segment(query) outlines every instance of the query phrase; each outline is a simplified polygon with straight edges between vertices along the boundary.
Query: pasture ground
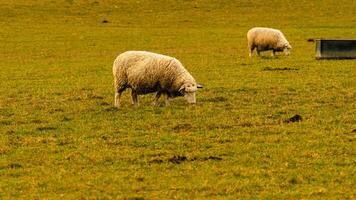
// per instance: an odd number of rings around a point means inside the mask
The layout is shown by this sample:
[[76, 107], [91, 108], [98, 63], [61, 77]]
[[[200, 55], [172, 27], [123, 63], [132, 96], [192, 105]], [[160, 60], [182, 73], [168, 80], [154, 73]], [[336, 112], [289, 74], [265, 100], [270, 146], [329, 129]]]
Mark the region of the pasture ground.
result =
[[[0, 199], [217, 199], [356, 199], [356, 169], [355, 145], [356, 133], [356, 60], [314, 60], [314, 44], [306, 42], [308, 38], [356, 38], [356, 1], [344, 0], [307, 1], [245, 0], [238, 1], [198, 0], [191, 1], [147, 0], [134, 1], [94, 0], [7, 0], [0, 3]], [[154, 95], [139, 96], [140, 106], [136, 108], [131, 107], [129, 91], [124, 93], [123, 109], [113, 108], [114, 93], [113, 89], [112, 64], [117, 55], [125, 50], [146, 50], [173, 56], [179, 59], [204, 88], [197, 93], [197, 104], [189, 107], [182, 97], [174, 99], [169, 107], [154, 107], [150, 105]], [[260, 58], [249, 59], [245, 34], [250, 27], [265, 26], [281, 29], [294, 48], [289, 58], [280, 54], [274, 59], [267, 52]], [[284, 121], [297, 114], [302, 117], [302, 121], [289, 124]]]

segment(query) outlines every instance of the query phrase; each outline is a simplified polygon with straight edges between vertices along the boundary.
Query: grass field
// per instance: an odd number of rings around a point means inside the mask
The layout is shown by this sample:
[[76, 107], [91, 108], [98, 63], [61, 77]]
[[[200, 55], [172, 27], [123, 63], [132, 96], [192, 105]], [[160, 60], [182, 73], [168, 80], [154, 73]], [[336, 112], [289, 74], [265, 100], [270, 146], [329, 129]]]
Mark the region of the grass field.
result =
[[[110, 0], [7, 0], [0, 3], [0, 199], [356, 199], [356, 60], [314, 60], [315, 43], [308, 43], [307, 38], [356, 38], [356, 1], [347, 0], [255, 1], [213, 0], [138, 0], [116, 1]], [[169, 107], [150, 105], [154, 95], [139, 96], [139, 108], [132, 108], [129, 92], [123, 93], [123, 109], [113, 107], [114, 96], [112, 64], [117, 55], [127, 50], [146, 50], [173, 56], [179, 59], [204, 88], [197, 93], [197, 105], [187, 105], [183, 97], [174, 99]], [[291, 55], [287, 57], [280, 54], [274, 59], [267, 52], [261, 57], [248, 58], [246, 31], [255, 26], [265, 26], [281, 29], [293, 47]], [[294, 123], [284, 122], [296, 114], [302, 115], [302, 121]]]

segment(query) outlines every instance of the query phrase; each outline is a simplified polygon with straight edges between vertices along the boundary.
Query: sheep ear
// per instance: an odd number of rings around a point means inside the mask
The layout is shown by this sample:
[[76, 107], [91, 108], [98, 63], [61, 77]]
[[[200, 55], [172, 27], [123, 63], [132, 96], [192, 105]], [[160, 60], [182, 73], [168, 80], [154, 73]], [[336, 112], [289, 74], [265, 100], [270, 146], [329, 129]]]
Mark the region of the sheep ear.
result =
[[203, 88], [203, 86], [199, 84], [197, 84], [197, 88]]
[[185, 91], [185, 85], [182, 85], [178, 91], [180, 91], [178, 92], [184, 95]]

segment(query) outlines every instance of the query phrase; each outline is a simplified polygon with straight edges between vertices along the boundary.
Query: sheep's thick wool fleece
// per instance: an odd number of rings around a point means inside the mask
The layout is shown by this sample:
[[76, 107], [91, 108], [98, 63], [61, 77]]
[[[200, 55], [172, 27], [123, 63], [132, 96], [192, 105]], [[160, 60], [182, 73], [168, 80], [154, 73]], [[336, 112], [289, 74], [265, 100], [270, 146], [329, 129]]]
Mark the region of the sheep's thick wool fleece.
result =
[[281, 31], [277, 29], [267, 28], [261, 28], [257, 27], [259, 28], [254, 28], [249, 31], [248, 32], [247, 36], [249, 43], [258, 44], [259, 46], [266, 47], [270, 46], [270, 48], [282, 48], [285, 44], [289, 44], [287, 40]]
[[178, 91], [182, 84], [188, 81], [195, 83], [194, 79], [178, 60], [172, 57], [144, 51], [128, 51], [119, 55], [114, 62], [113, 71], [116, 80], [114, 84], [118, 87], [124, 85], [128, 86], [140, 94], [154, 92], [158, 89], [161, 89], [169, 91]]

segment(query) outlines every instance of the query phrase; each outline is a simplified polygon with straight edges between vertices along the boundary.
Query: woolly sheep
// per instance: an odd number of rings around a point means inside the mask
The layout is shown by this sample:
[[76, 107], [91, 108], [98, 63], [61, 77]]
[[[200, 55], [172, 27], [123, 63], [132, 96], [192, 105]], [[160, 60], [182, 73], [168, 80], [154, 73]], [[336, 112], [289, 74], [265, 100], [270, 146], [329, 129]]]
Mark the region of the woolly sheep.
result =
[[272, 51], [272, 56], [275, 56], [275, 52], [282, 51], [283, 51], [285, 55], [289, 55], [292, 48], [292, 47], [287, 40], [281, 31], [276, 29], [259, 27], [257, 27], [250, 29], [247, 33], [248, 46], [249, 50], [249, 56], [252, 57], [252, 53], [255, 48], [256, 48], [257, 55], [259, 56], [261, 51], [273, 50]]
[[127, 88], [131, 88], [132, 102], [134, 106], [138, 106], [138, 95], [157, 92], [153, 104], [156, 106], [161, 95], [166, 95], [166, 106], [169, 102], [169, 98], [180, 96], [184, 96], [188, 103], [196, 103], [195, 95], [197, 88], [201, 88], [202, 86], [196, 83], [195, 79], [191, 75], [178, 60], [172, 57], [145, 51], [126, 51], [118, 56], [115, 60], [113, 66], [113, 70], [115, 89], [115, 106], [120, 108], [120, 98], [123, 91]]

